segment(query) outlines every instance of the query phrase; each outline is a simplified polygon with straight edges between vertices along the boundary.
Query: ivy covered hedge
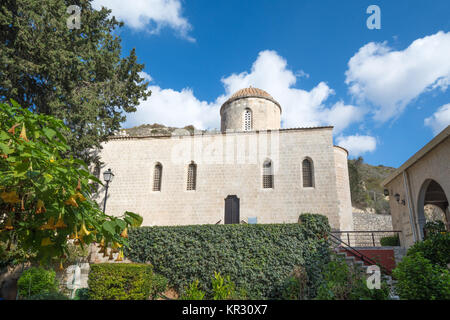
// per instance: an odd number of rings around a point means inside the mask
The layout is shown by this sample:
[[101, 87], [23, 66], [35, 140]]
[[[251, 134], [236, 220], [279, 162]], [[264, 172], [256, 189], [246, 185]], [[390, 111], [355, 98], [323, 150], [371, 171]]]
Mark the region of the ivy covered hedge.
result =
[[230, 277], [238, 289], [245, 290], [249, 298], [260, 299], [268, 298], [275, 299], [280, 297], [286, 279], [297, 265], [305, 266], [308, 274], [310, 291], [313, 295], [320, 281], [321, 267], [329, 261], [328, 243], [325, 236], [330, 227], [325, 216], [309, 214], [303, 214], [299, 220], [300, 224], [209, 225], [158, 227], [144, 227], [130, 230], [129, 235], [130, 246], [125, 252], [126, 256], [133, 261], [141, 263], [150, 262], [156, 272], [166, 277], [171, 285], [183, 294], [185, 288], [195, 280], [199, 279], [199, 286], [203, 291], [210, 292], [208, 286], [215, 271]]
[[148, 299], [151, 293], [153, 273], [152, 266], [147, 264], [120, 264], [103, 263], [91, 265], [88, 281], [89, 287], [89, 298], [92, 300], [144, 300]]

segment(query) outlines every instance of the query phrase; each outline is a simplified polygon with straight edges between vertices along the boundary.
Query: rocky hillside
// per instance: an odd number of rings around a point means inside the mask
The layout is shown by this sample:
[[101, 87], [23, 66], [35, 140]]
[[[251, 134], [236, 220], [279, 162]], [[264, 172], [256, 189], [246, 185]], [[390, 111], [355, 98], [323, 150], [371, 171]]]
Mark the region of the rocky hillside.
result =
[[[152, 124], [146, 124], [125, 129], [121, 129], [117, 134], [123, 136], [146, 136], [156, 134], [160, 134], [169, 135], [175, 130], [181, 128], [173, 127], [168, 127], [157, 123]], [[196, 130], [194, 126], [189, 125], [180, 129], [184, 129], [192, 133]]]
[[376, 166], [365, 163], [362, 157], [348, 161], [349, 169], [352, 204], [356, 208], [368, 211], [374, 211], [381, 214], [389, 214], [389, 207], [387, 199], [383, 193], [382, 181], [390, 175], [396, 169], [394, 168], [381, 165]]

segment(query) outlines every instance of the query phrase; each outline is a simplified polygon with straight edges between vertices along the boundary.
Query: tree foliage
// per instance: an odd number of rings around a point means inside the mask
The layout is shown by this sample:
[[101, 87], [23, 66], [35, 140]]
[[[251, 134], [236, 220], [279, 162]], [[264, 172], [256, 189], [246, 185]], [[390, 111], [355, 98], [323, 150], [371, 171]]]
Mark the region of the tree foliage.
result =
[[[72, 154], [90, 163], [96, 157], [86, 151], [93, 147], [98, 147], [111, 133], [120, 128], [120, 124], [125, 120], [124, 112], [135, 112], [140, 99], [145, 99], [151, 94], [147, 89], [147, 83], [139, 75], [145, 66], [138, 63], [134, 48], [129, 55], [121, 58], [121, 49], [120, 38], [113, 32], [124, 24], [109, 15], [111, 11], [104, 8], [99, 11], [94, 10], [91, 4], [92, 0], [43, 0], [39, 1], [17, 0], [4, 0], [0, 6], [0, 99], [4, 102], [14, 99], [21, 105], [41, 114], [52, 115], [62, 120], [70, 130], [63, 132], [72, 148]], [[78, 5], [81, 9], [81, 29], [69, 29], [66, 24], [70, 14], [66, 12], [69, 5]]]
[[363, 161], [363, 157], [359, 157], [353, 161], [348, 161], [348, 165], [350, 184], [351, 197], [354, 204], [360, 205], [365, 204], [366, 200], [366, 195], [364, 186], [362, 178], [359, 171], [359, 168]]
[[11, 104], [0, 103], [0, 244], [6, 244], [6, 251], [10, 250], [12, 245], [24, 250], [34, 252], [41, 261], [48, 261], [54, 257], [64, 258], [68, 253], [68, 239], [72, 239], [77, 244], [84, 245], [94, 241], [103, 242], [104, 246], [111, 244], [118, 248], [128, 244], [126, 236], [127, 228], [140, 225], [143, 219], [137, 214], [126, 212], [122, 218], [105, 215], [94, 201], [90, 199], [91, 194], [90, 181], [102, 182], [90, 174], [84, 162], [72, 157], [62, 157], [69, 149], [63, 133], [67, 129], [62, 121], [49, 116], [35, 114], [17, 104], [14, 100]]

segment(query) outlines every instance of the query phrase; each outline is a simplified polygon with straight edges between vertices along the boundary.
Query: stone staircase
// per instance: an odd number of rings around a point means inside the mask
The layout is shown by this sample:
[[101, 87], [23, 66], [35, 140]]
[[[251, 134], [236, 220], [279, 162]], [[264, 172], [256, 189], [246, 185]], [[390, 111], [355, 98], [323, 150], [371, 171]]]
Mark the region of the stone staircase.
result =
[[[335, 247], [334, 250], [337, 256], [344, 258], [346, 263], [349, 267], [359, 271], [363, 274], [368, 276], [367, 271], [369, 264], [362, 261], [360, 259], [345, 251], [344, 252], [339, 250], [339, 247]], [[389, 299], [394, 300], [399, 300], [399, 296], [395, 293], [395, 286], [397, 281], [393, 279], [390, 275], [382, 274], [381, 276], [381, 280], [386, 282], [390, 289]]]

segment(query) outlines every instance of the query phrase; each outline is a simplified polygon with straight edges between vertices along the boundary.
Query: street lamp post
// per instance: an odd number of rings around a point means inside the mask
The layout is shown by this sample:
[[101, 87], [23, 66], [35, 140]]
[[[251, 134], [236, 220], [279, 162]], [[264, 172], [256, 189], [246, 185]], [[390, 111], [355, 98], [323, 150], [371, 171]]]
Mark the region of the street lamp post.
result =
[[103, 213], [105, 213], [107, 197], [108, 187], [109, 189], [109, 183], [112, 182], [114, 175], [111, 170], [112, 169], [109, 169], [103, 173], [103, 177], [105, 182], [106, 182], [105, 193], [104, 204]]

